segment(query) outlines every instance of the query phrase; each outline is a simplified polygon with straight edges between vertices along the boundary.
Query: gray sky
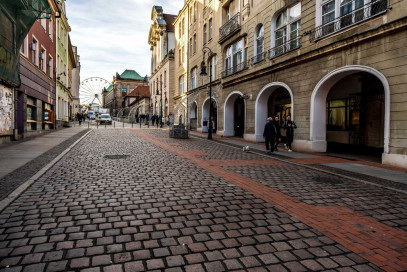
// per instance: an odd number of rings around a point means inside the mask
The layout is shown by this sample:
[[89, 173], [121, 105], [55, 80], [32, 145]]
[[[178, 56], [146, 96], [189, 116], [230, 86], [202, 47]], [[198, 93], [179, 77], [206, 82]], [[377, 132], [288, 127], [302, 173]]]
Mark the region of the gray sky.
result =
[[126, 69], [132, 69], [137, 71], [141, 76], [150, 75], [150, 61], [151, 55], [150, 48], [148, 44], [148, 36], [151, 23], [151, 10], [154, 5], [163, 6], [164, 13], [177, 14], [182, 7], [184, 2], [183, 0], [111, 0], [66, 0], [66, 10], [69, 23], [71, 27], [70, 35], [72, 44], [78, 47], [81, 63], [81, 80], [91, 77], [101, 77], [111, 82], [116, 72], [121, 73]]

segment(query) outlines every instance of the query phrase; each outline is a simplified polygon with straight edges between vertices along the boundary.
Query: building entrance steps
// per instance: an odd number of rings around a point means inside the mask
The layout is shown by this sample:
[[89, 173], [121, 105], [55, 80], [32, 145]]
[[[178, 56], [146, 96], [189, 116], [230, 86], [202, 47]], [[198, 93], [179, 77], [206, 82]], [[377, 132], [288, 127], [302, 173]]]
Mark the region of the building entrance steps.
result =
[[[377, 163], [360, 160], [341, 158], [335, 157], [325, 153], [318, 153], [296, 152], [298, 151], [288, 152], [281, 143], [278, 151], [274, 151], [270, 156], [280, 157], [278, 158], [300, 164], [307, 165], [334, 172], [343, 175], [373, 182], [382, 185], [398, 189], [407, 188], [407, 169], [392, 167]], [[213, 134], [213, 140], [239, 147], [249, 146], [251, 151], [263, 153], [266, 151], [264, 143], [260, 143], [248, 141], [241, 138], [231, 137], [225, 137]], [[191, 132], [190, 135], [195, 137], [206, 138], [207, 133]]]

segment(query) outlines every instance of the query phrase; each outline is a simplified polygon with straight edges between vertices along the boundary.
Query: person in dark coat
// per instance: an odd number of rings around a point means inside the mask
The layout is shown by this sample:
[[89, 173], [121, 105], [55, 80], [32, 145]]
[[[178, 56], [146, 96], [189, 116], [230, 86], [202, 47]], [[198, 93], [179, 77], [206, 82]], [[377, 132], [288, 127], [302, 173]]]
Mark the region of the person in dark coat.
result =
[[155, 115], [154, 116], [153, 114], [151, 118], [152, 122], [153, 127], [155, 123]]
[[283, 128], [285, 129], [287, 138], [287, 144], [285, 145], [289, 152], [292, 152], [292, 145], [294, 134], [294, 129], [298, 128], [297, 127], [294, 121], [291, 120], [291, 116], [289, 115], [288, 115]]
[[[266, 153], [268, 154], [274, 151], [274, 146], [275, 130], [272, 117], [268, 117], [267, 119], [267, 123], [266, 123], [264, 128], [263, 137], [265, 140], [266, 149]], [[271, 146], [271, 150], [270, 148]]]
[[276, 151], [278, 151], [278, 145], [281, 140], [281, 129], [279, 121], [279, 117], [277, 116], [275, 116], [273, 123], [274, 128], [275, 132], [275, 136], [274, 149]]

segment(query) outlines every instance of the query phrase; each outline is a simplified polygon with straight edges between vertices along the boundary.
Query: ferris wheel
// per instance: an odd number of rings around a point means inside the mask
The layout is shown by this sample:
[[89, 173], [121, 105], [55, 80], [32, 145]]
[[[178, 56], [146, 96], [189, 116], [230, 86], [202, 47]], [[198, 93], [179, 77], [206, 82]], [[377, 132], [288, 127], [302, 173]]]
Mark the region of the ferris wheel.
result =
[[95, 103], [100, 105], [102, 104], [101, 99], [101, 95], [103, 91], [104, 88], [108, 88], [110, 84], [108, 81], [102, 78], [98, 77], [91, 77], [84, 80], [80, 83], [79, 93], [80, 101], [81, 104], [90, 104]]

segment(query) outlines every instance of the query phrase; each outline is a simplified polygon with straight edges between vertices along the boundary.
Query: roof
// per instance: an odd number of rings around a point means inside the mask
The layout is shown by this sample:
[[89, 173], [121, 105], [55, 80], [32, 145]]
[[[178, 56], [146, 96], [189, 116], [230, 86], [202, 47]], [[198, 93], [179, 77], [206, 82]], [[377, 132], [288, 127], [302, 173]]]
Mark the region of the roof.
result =
[[133, 91], [129, 93], [126, 97], [150, 97], [150, 95], [149, 86], [137, 86]]
[[174, 21], [177, 16], [172, 14], [163, 14], [164, 19], [166, 23], [166, 31], [169, 32], [174, 32], [175, 30], [175, 28], [173, 24]]
[[131, 70], [127, 69], [120, 75], [120, 78], [125, 79], [143, 80], [144, 80], [144, 77], [140, 76], [135, 70]]
[[108, 93], [111, 89], [112, 91], [113, 86], [112, 83], [105, 91], [105, 93]]

